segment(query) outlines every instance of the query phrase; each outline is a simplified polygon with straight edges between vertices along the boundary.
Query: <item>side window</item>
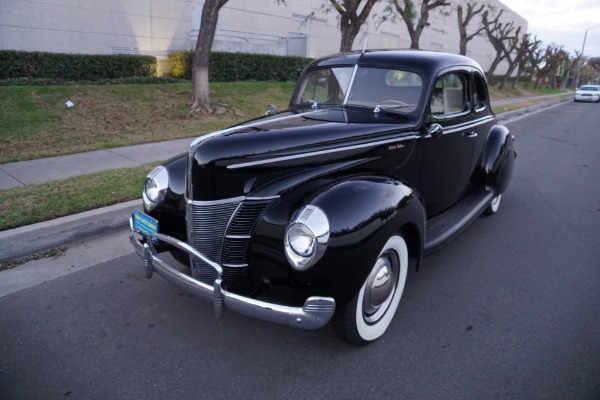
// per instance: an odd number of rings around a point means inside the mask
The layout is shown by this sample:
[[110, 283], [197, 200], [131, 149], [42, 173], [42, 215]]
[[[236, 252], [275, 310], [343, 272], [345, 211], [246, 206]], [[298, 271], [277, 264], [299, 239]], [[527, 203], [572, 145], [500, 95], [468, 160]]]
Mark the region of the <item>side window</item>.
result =
[[435, 83], [430, 104], [431, 113], [438, 116], [442, 116], [448, 114], [452, 114], [464, 111], [467, 109], [467, 86], [465, 76], [457, 73], [450, 73], [439, 78]]
[[474, 103], [476, 111], [480, 111], [486, 108], [487, 104], [487, 95], [486, 84], [485, 80], [481, 74], [476, 71], [473, 75], [474, 81], [473, 79], [474, 85]]

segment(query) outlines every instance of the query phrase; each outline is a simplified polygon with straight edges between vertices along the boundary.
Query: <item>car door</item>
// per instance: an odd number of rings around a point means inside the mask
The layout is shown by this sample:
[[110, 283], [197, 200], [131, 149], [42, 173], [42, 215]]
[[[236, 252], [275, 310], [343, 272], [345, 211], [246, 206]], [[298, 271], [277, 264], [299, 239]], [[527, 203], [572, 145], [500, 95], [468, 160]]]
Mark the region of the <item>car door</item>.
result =
[[427, 133], [424, 138], [424, 144], [420, 172], [419, 189], [426, 206], [428, 217], [434, 216], [456, 203], [463, 195], [467, 189], [471, 173], [472, 158], [475, 140], [478, 134], [469, 123], [471, 111], [470, 79], [468, 71], [456, 70], [443, 74], [437, 78], [432, 91], [429, 103], [429, 114], [426, 125]]

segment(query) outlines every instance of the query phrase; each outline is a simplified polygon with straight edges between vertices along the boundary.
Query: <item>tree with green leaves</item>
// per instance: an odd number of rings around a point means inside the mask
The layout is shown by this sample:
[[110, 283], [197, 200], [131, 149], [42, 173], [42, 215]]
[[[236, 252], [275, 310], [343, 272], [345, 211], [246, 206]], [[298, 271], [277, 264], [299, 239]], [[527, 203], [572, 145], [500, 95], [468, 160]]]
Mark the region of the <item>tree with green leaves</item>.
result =
[[599, 83], [600, 79], [600, 57], [593, 57], [588, 59], [586, 64], [584, 65], [589, 68], [588, 69], [589, 71], [589, 75], [583, 75], [587, 77], [588, 77], [588, 81], [591, 82]]
[[555, 88], [557, 85], [557, 77], [563, 77], [559, 70], [559, 66], [564, 68], [564, 64], [570, 57], [569, 52], [564, 49], [564, 46], [552, 43], [546, 46], [544, 57], [545, 65], [541, 69], [534, 86], [534, 89], [542, 88], [545, 82], [547, 88]]

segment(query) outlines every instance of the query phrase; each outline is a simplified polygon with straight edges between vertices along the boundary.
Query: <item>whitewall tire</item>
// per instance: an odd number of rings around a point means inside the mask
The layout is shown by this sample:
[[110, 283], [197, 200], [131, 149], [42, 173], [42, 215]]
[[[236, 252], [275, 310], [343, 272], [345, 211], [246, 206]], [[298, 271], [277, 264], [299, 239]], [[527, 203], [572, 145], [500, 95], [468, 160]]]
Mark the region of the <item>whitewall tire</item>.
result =
[[484, 212], [486, 216], [487, 215], [490, 216], [494, 214], [499, 210], [502, 197], [502, 193], [493, 198], [491, 203], [490, 203]]
[[363, 345], [377, 339], [383, 335], [389, 326], [399, 305], [406, 281], [408, 266], [408, 251], [406, 243], [401, 236], [392, 236], [383, 247], [374, 263], [372, 270], [355, 297], [345, 306], [340, 308], [335, 324], [338, 334], [352, 345]]

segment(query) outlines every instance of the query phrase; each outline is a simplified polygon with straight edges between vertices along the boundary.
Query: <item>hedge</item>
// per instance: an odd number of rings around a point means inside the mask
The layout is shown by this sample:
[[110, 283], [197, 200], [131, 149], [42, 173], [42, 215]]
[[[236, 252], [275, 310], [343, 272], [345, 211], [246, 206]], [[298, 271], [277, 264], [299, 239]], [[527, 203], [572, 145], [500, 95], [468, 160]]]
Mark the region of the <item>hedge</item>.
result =
[[[153, 56], [127, 55], [93, 55], [0, 50], [0, 85], [26, 85], [63, 84], [67, 82], [86, 82], [107, 83], [110, 79], [118, 82], [133, 79], [140, 79], [151, 83], [156, 75], [157, 61]], [[213, 82], [253, 81], [296, 81], [301, 71], [312, 59], [302, 57], [241, 53], [211, 52], [208, 79]], [[169, 64], [172, 78], [191, 80], [193, 52], [180, 51], [169, 54]]]
[[106, 79], [117, 79], [133, 77], [156, 77], [157, 62], [155, 57], [136, 55], [94, 55], [36, 52], [29, 52], [9, 50], [0, 50], [0, 79], [5, 80], [22, 78], [35, 79], [51, 79], [69, 81], [96, 81]]
[[[312, 59], [303, 57], [242, 53], [211, 52], [209, 64], [209, 82], [225, 82], [254, 80], [259, 81], [296, 81], [301, 71]], [[181, 52], [169, 53], [169, 61], [171, 76], [175, 78], [191, 79], [192, 73], [193, 52]]]
[[26, 78], [22, 78], [0, 79], [0, 87], [5, 86], [56, 86], [79, 85], [107, 85], [130, 84], [157, 84], [180, 83], [190, 82], [183, 79], [177, 79], [170, 77], [125, 77], [127, 78], [109, 79], [103, 79], [71, 81], [61, 79], [45, 78], [32, 79]]

